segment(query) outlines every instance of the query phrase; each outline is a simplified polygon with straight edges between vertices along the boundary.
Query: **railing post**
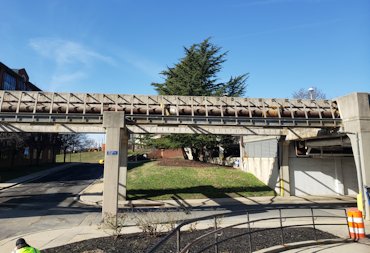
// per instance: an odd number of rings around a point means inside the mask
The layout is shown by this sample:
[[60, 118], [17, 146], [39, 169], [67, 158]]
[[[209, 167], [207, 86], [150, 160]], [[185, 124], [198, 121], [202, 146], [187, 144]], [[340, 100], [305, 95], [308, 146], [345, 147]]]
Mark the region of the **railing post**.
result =
[[181, 241], [180, 235], [181, 237], [180, 232], [180, 228], [179, 228], [176, 233], [177, 246], [176, 244], [177, 248], [177, 253], [181, 252], [180, 251], [180, 239]]
[[279, 207], [278, 211], [279, 209], [279, 215], [280, 225], [281, 235], [282, 245], [283, 245], [285, 244], [284, 239], [283, 228], [282, 221], [282, 217], [281, 210]]
[[317, 240], [317, 236], [315, 224], [314, 217], [313, 208], [309, 208], [311, 209], [311, 214], [313, 226], [314, 232], [314, 238], [316, 242]]
[[250, 221], [249, 212], [247, 212], [247, 219], [248, 225], [248, 229], [249, 235], [248, 233], [249, 247], [249, 252], [252, 253], [252, 243], [251, 234]]
[[345, 208], [344, 210], [346, 218], [346, 222], [348, 231], [349, 238], [351, 238], [351, 234], [349, 224], [349, 218], [347, 212], [347, 211]]
[[[215, 241], [215, 245], [214, 250], [215, 248], [215, 253], [218, 253], [218, 237], [217, 233], [214, 233]], [[217, 230], [217, 216], [215, 216], [214, 219], [214, 230]]]

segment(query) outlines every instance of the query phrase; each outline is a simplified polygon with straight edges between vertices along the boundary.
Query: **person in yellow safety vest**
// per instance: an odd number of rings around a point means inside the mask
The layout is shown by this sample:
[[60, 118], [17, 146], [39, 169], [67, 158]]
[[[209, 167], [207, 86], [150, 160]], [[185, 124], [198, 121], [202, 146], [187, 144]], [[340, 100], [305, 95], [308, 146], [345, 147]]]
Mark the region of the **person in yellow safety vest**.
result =
[[13, 252], [11, 253], [39, 253], [41, 252], [37, 249], [33, 247], [32, 247], [26, 243], [25, 239], [21, 238], [19, 238], [16, 242], [16, 246]]

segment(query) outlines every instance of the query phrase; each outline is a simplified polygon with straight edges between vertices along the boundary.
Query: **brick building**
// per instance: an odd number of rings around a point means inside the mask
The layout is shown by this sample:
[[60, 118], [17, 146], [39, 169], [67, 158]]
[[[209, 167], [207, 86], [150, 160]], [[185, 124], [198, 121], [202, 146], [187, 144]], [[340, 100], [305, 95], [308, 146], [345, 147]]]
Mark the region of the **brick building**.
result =
[[20, 69], [12, 69], [7, 66], [1, 62], [0, 63], [0, 90], [14, 90], [35, 91], [40, 91], [40, 89], [29, 81], [29, 77], [25, 69], [24, 68]]
[[[58, 134], [24, 133], [8, 133], [0, 132], [0, 168], [8, 168], [18, 166], [37, 164], [53, 163], [55, 160], [58, 144]], [[29, 81], [29, 77], [25, 69], [11, 69], [0, 61], [0, 90], [13, 90], [36, 91], [40, 91], [40, 89]]]

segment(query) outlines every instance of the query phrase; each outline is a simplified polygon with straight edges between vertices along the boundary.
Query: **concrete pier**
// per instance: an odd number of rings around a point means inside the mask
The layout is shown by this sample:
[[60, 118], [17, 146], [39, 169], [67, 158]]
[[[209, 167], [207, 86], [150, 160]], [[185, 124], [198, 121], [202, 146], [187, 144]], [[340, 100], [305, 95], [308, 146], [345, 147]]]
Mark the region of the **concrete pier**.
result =
[[106, 144], [104, 168], [104, 182], [103, 199], [102, 214], [104, 218], [108, 217], [113, 218], [117, 216], [118, 198], [125, 200], [126, 199], [127, 165], [127, 159], [128, 137], [127, 129], [125, 129], [124, 112], [104, 112], [103, 126], [106, 130]]

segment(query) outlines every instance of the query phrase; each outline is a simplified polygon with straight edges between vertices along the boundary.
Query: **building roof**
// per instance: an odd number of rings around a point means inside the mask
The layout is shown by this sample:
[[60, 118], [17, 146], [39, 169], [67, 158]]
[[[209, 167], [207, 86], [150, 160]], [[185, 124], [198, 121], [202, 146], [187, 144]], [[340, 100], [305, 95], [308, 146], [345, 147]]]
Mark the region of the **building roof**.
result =
[[41, 91], [41, 89], [37, 87], [37, 86], [30, 82], [29, 81], [29, 77], [27, 71], [26, 72], [25, 68], [16, 69], [12, 69], [10, 68], [6, 65], [0, 61], [0, 67], [4, 68], [9, 72], [11, 72], [18, 76], [18, 77], [23, 79], [23, 75], [25, 75], [26, 79], [25, 82], [27, 86], [28, 86], [30, 90], [35, 91]]

